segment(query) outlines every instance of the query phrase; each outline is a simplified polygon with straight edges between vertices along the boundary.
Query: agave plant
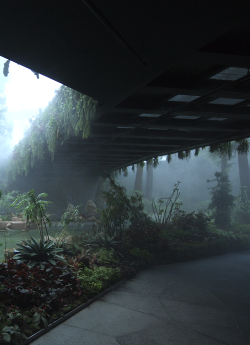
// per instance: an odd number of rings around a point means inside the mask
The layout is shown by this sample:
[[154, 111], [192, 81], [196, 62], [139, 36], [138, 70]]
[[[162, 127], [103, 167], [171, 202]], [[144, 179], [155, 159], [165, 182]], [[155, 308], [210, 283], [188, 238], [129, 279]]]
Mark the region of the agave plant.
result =
[[115, 254], [119, 255], [119, 256], [123, 257], [123, 255], [118, 251], [117, 250], [116, 245], [122, 242], [123, 241], [118, 241], [114, 240], [114, 238], [115, 236], [112, 237], [106, 234], [102, 235], [100, 233], [95, 236], [91, 237], [89, 241], [85, 241], [88, 242], [83, 246], [87, 246], [99, 248], [106, 248], [104, 249], [109, 250], [113, 249]]
[[55, 265], [58, 260], [62, 261], [66, 263], [66, 261], [62, 255], [57, 255], [64, 250], [61, 248], [56, 248], [55, 243], [49, 240], [47, 242], [43, 237], [38, 241], [32, 237], [28, 240], [23, 240], [21, 244], [17, 244], [17, 250], [14, 252], [18, 252], [12, 257], [16, 260], [19, 260], [24, 262], [28, 262], [28, 266], [32, 267], [39, 264], [43, 262], [47, 262]]

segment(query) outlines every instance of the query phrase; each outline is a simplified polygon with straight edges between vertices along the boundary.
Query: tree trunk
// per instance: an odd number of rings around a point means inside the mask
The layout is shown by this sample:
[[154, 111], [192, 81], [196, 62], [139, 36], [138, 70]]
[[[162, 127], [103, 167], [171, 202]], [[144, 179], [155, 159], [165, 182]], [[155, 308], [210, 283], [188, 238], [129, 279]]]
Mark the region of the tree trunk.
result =
[[147, 170], [146, 183], [146, 187], [145, 198], [149, 200], [150, 201], [152, 200], [153, 184], [153, 167], [154, 166], [151, 165], [147, 166]]
[[226, 168], [227, 170], [227, 165], [228, 159], [227, 155], [223, 156], [221, 158], [221, 173], [224, 175], [228, 174], [227, 173]]
[[239, 154], [238, 152], [238, 162], [239, 166], [240, 182], [241, 188], [244, 187], [246, 187], [247, 194], [250, 198], [250, 172], [249, 167], [248, 158], [247, 154]]
[[135, 181], [134, 190], [138, 191], [142, 193], [142, 183], [143, 169], [138, 163], [137, 166], [136, 177]]

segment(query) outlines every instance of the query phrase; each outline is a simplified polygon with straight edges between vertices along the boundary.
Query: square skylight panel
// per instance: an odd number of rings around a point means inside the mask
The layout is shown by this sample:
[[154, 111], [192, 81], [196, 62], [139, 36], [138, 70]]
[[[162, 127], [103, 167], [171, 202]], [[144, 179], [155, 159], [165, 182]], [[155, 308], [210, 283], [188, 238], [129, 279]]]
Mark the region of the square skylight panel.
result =
[[179, 115], [174, 118], [181, 119], [197, 119], [201, 117], [199, 116], [193, 116], [183, 115]]
[[227, 120], [227, 118], [222, 118], [216, 117], [218, 118], [209, 118], [208, 121], [210, 120], [213, 121], [220, 121]]
[[155, 117], [159, 117], [162, 115], [160, 114], [147, 114], [143, 113], [138, 116], [143, 117], [153, 117], [151, 118]]
[[128, 129], [135, 128], [133, 127], [127, 127], [119, 126], [117, 128]]
[[224, 80], [233, 81], [238, 79], [246, 75], [247, 75], [248, 70], [245, 68], [230, 67], [217, 74], [216, 74], [209, 79]]
[[182, 95], [177, 95], [172, 98], [167, 101], [183, 102], [190, 102], [200, 97], [200, 96], [183, 95]]
[[157, 127], [159, 128], [147, 128], [150, 130], [169, 130], [167, 128], [163, 128]]
[[224, 98], [219, 98], [215, 100], [214, 100], [208, 103], [213, 104], [231, 105], [234, 105], [243, 101], [244, 101], [244, 99], [240, 99]]

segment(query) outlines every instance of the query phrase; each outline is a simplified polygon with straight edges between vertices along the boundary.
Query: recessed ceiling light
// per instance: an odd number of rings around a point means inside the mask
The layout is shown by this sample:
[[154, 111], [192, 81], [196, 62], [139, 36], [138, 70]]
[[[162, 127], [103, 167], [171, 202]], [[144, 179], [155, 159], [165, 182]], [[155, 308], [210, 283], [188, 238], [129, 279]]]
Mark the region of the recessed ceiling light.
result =
[[190, 102], [200, 97], [200, 96], [183, 95], [182, 95], [177, 95], [172, 98], [167, 101], [185, 102]]
[[162, 128], [158, 127], [160, 128], [147, 128], [150, 130], [169, 130], [166, 128]]
[[244, 68], [231, 67], [226, 69], [221, 72], [216, 74], [209, 79], [224, 80], [228, 80], [233, 81], [238, 79], [246, 75], [247, 75], [248, 70], [245, 68]]
[[143, 117], [159, 117], [162, 115], [160, 114], [147, 114], [143, 113], [138, 116]]
[[179, 115], [180, 116], [176, 116], [175, 118], [182, 119], [197, 119], [201, 117], [199, 116], [193, 116]]
[[219, 118], [210, 118], [207, 120], [218, 121], [222, 121], [228, 119], [226, 118], [221, 118], [217, 117]]
[[240, 99], [224, 98], [219, 98], [215, 100], [214, 100], [208, 103], [213, 104], [217, 104], [230, 105], [234, 105], [241, 102], [245, 100], [246, 99]]
[[127, 127], [119, 126], [116, 128], [120, 128], [125, 129], [123, 128], [127, 129], [131, 129], [129, 128], [133, 129], [135, 127]]

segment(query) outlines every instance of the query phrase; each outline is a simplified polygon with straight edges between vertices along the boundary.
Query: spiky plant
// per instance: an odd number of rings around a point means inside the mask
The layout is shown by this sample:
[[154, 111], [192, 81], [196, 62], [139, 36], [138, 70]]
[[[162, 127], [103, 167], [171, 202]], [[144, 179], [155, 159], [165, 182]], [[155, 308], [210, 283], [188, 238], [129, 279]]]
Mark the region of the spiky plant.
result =
[[66, 263], [66, 261], [63, 256], [57, 254], [60, 252], [63, 252], [63, 248], [57, 248], [54, 242], [49, 240], [47, 241], [43, 238], [38, 241], [32, 237], [28, 240], [23, 240], [21, 244], [17, 244], [17, 253], [13, 257], [13, 259], [22, 261], [23, 262], [27, 262], [28, 266], [32, 267], [36, 265], [42, 264], [43, 262], [47, 262], [53, 265], [56, 265], [56, 261], [62, 261]]

